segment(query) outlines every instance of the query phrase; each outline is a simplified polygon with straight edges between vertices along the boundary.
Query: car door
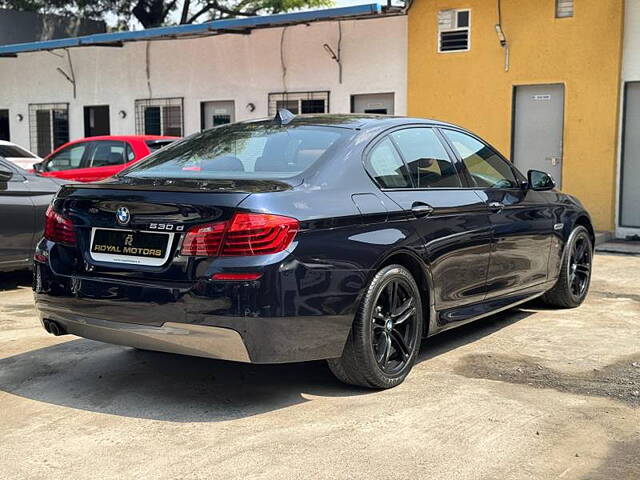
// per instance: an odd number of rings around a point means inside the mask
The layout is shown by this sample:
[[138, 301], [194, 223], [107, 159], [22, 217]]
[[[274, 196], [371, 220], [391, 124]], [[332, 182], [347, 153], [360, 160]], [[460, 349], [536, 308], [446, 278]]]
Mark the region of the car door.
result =
[[529, 288], [543, 283], [547, 280], [549, 256], [553, 231], [553, 220], [551, 207], [540, 193], [526, 188], [526, 182], [520, 173], [505, 159], [489, 146], [478, 138], [461, 131], [449, 129], [442, 129], [443, 134], [450, 142], [477, 193], [487, 205], [493, 230], [492, 252], [487, 281], [487, 299]]
[[33, 243], [34, 227], [34, 207], [30, 197], [30, 193], [24, 176], [16, 169], [3, 160], [0, 160], [0, 174], [2, 178], [0, 182], [0, 225], [0, 271], [4, 267], [22, 262], [26, 264], [30, 261], [32, 253], [31, 248]]
[[49, 176], [69, 180], [76, 180], [84, 174], [84, 168], [86, 164], [87, 155], [89, 151], [92, 142], [79, 142], [67, 146], [47, 157], [43, 163], [40, 174], [44, 176]]
[[97, 141], [92, 141], [86, 155], [85, 168], [78, 170], [75, 180], [85, 182], [89, 182], [101, 180], [112, 176], [122, 170], [128, 162], [134, 160], [135, 156], [129, 145], [126, 142], [113, 140], [99, 140]]
[[473, 191], [465, 188], [455, 160], [450, 156], [436, 131], [428, 126], [417, 126], [395, 130], [385, 136], [372, 147], [367, 157], [367, 167], [371, 175], [387, 196], [409, 213], [411, 221], [424, 242], [423, 258], [430, 271], [433, 281], [435, 306], [439, 312], [440, 325], [466, 319], [452, 313], [460, 307], [482, 301], [485, 295], [485, 284], [489, 259], [491, 239], [491, 228], [485, 204]]

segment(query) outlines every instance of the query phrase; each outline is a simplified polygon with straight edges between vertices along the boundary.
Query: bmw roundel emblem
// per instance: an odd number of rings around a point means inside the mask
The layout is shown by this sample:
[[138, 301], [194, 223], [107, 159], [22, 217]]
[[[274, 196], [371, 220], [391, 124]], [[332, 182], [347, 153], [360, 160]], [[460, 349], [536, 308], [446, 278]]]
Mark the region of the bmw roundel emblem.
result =
[[121, 225], [128, 225], [130, 221], [130, 213], [128, 208], [123, 206], [121, 206], [117, 208], [116, 213], [116, 218], [117, 222]]

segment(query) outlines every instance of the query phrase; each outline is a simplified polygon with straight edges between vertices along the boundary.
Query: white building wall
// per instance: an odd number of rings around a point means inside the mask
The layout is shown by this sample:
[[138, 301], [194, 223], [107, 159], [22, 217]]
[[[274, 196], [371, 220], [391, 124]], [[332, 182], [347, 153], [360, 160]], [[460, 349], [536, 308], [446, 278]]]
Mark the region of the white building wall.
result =
[[[405, 16], [373, 19], [342, 21], [342, 45], [343, 83], [338, 83], [338, 65], [322, 47], [326, 42], [337, 52], [338, 22], [326, 22], [292, 26], [284, 28], [283, 57], [287, 73], [283, 76], [280, 47], [283, 28], [255, 30], [249, 35], [233, 34], [186, 40], [153, 41], [149, 43], [151, 95], [147, 83], [145, 63], [147, 42], [127, 43], [122, 48], [106, 47], [85, 47], [70, 49], [78, 92], [74, 100], [72, 86], [56, 69], [68, 70], [66, 55], [61, 51], [20, 54], [17, 58], [0, 58], [0, 109], [9, 108], [11, 140], [26, 147], [30, 145], [28, 109], [30, 103], [69, 103], [70, 139], [84, 136], [83, 106], [110, 105], [111, 134], [135, 134], [135, 99], [174, 97], [184, 97], [184, 125], [186, 135], [201, 130], [200, 101], [234, 100], [236, 120], [267, 116], [268, 110], [268, 93], [286, 91], [330, 91], [330, 113], [350, 112], [350, 95], [369, 93], [395, 93], [395, 114], [406, 114], [407, 27]], [[252, 113], [245, 106], [252, 102], [256, 108]], [[128, 114], [123, 120], [117, 113], [122, 110]], [[20, 122], [15, 118], [19, 113], [25, 118]]]
[[619, 127], [618, 166], [618, 184], [616, 203], [616, 237], [623, 238], [629, 235], [640, 234], [640, 229], [620, 227], [620, 194], [622, 159], [622, 137], [624, 122], [624, 100], [625, 84], [628, 82], [635, 82], [640, 81], [640, 0], [625, 0], [625, 7], [624, 31], [621, 76], [620, 115]]

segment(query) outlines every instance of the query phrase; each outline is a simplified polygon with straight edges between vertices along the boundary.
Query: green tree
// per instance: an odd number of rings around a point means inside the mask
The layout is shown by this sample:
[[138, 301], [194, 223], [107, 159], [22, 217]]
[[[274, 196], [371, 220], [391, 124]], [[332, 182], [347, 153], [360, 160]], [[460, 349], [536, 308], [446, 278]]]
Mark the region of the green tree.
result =
[[79, 15], [86, 18], [101, 20], [110, 15], [118, 20], [119, 26], [124, 26], [133, 18], [137, 19], [144, 27], [148, 28], [176, 23], [170, 19], [173, 13], [179, 14], [177, 23], [186, 24], [219, 19], [281, 13], [306, 8], [317, 8], [331, 5], [333, 0], [140, 0], [0, 0], [0, 8], [66, 15]]

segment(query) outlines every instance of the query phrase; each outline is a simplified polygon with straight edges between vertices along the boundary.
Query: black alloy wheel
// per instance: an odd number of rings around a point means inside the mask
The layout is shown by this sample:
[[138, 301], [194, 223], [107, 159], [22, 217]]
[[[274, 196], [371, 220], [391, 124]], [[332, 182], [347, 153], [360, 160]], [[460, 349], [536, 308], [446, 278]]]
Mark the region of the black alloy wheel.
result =
[[404, 266], [393, 264], [380, 269], [371, 281], [364, 296], [354, 320], [352, 328], [340, 358], [328, 360], [328, 364], [332, 372], [343, 382], [370, 388], [391, 388], [401, 383], [412, 369], [419, 351], [423, 330], [423, 312], [421, 292], [412, 274]]
[[569, 270], [569, 287], [573, 295], [577, 298], [582, 297], [589, 285], [591, 272], [592, 252], [590, 240], [587, 235], [579, 235], [573, 244], [571, 250], [570, 258], [568, 266]]
[[551, 306], [565, 308], [573, 308], [582, 304], [586, 297], [588, 292], [591, 278], [593, 257], [593, 245], [590, 233], [584, 226], [576, 226], [572, 232], [566, 244], [558, 279], [555, 285], [542, 296], [543, 301]]
[[416, 300], [411, 287], [403, 277], [397, 277], [389, 280], [379, 292], [375, 304], [372, 314], [372, 345], [376, 361], [379, 367], [384, 373], [392, 375], [397, 373], [406, 367], [408, 361], [415, 347], [415, 330], [417, 322]]

